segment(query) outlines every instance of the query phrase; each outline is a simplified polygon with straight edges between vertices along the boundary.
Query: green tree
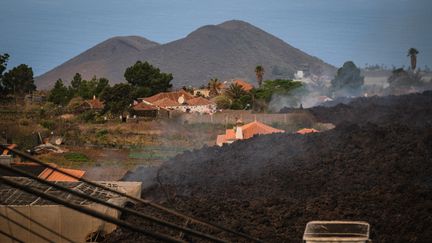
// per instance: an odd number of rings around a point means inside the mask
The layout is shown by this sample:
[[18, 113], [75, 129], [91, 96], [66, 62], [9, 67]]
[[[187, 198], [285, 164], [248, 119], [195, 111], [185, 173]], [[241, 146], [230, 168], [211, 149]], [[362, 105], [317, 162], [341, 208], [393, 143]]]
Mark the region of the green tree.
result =
[[99, 78], [95, 89], [94, 91], [94, 95], [95, 95], [99, 97], [103, 91], [103, 90], [109, 86], [109, 80], [103, 77]]
[[235, 83], [232, 83], [225, 92], [225, 95], [231, 99], [234, 100], [240, 99], [243, 95], [247, 94], [247, 92], [239, 85]]
[[231, 106], [232, 102], [229, 98], [224, 95], [220, 95], [214, 98], [215, 102], [218, 109], [229, 109]]
[[297, 81], [280, 79], [275, 79], [277, 80], [268, 80], [264, 82], [261, 88], [255, 89], [252, 92], [255, 98], [259, 100], [263, 100], [268, 103], [271, 99], [273, 95], [277, 94], [278, 95], [291, 95], [292, 91], [302, 87], [302, 83]]
[[18, 95], [22, 95], [30, 92], [36, 90], [36, 86], [34, 85], [33, 72], [32, 68], [24, 64], [20, 64], [22, 65], [17, 66], [5, 73], [2, 78], [2, 85], [6, 93], [12, 94], [13, 93]]
[[410, 57], [411, 69], [412, 70], [414, 71], [416, 69], [417, 61], [417, 54], [419, 54], [419, 51], [418, 50], [414, 48], [410, 48], [408, 51], [407, 57], [408, 56]]
[[255, 67], [255, 72], [259, 87], [261, 87], [263, 80], [264, 72], [265, 72], [264, 68], [260, 65], [259, 65]]
[[364, 83], [364, 78], [361, 74], [361, 70], [351, 61], [348, 61], [344, 63], [342, 67], [338, 69], [337, 74], [331, 82], [331, 86], [332, 90], [336, 96], [356, 96], [360, 95], [362, 87]]
[[101, 95], [102, 100], [104, 101], [105, 105], [104, 111], [107, 112], [109, 111], [113, 114], [121, 114], [128, 109], [129, 105], [133, 102], [133, 93], [134, 89], [131, 85], [123, 83], [119, 83], [121, 84], [116, 84], [110, 88], [109, 86], [105, 88]]
[[83, 80], [80, 85], [75, 95], [76, 96], [82, 97], [84, 99], [91, 99], [93, 95], [93, 91], [92, 93], [94, 87], [91, 87], [92, 85], [91, 81]]
[[125, 79], [134, 87], [142, 87], [146, 88], [150, 91], [148, 95], [153, 95], [160, 92], [164, 92], [171, 88], [172, 84], [170, 83], [173, 78], [172, 74], [162, 73], [159, 68], [156, 68], [147, 62], [138, 61], [132, 66], [127, 68], [124, 74]]
[[49, 101], [57, 105], [61, 105], [64, 106], [68, 104], [73, 95], [68, 88], [68, 87], [65, 86], [62, 80], [63, 79], [58, 79], [55, 84], [48, 97], [48, 101]]
[[69, 88], [75, 97], [76, 96], [82, 97], [84, 99], [90, 99], [94, 96], [95, 96], [99, 97], [102, 92], [105, 88], [109, 86], [109, 80], [105, 78], [98, 78], [94, 75], [91, 80], [83, 80], [80, 75], [81, 74], [77, 73], [71, 82], [71, 86]]
[[80, 88], [82, 81], [82, 77], [80, 73], [76, 73], [73, 78], [71, 82], [71, 88], [74, 90], [78, 91], [79, 87]]
[[132, 94], [133, 98], [141, 98], [151, 96], [153, 94], [151, 90], [147, 87], [137, 86], [139, 87], [134, 87], [133, 90]]
[[9, 58], [9, 54], [5, 53], [0, 55], [0, 81], [1, 81], [3, 73], [6, 69], [7, 67], [7, 63]]
[[86, 99], [91, 99], [95, 94], [96, 96], [96, 88], [99, 81], [96, 76], [92, 76], [94, 77], [90, 80], [82, 80], [81, 84], [78, 89], [78, 95], [83, 98]]
[[7, 90], [3, 82], [3, 73], [6, 69], [7, 67], [7, 63], [9, 58], [9, 54], [5, 53], [0, 55], [0, 96], [2, 97], [6, 95], [7, 95]]
[[231, 109], [237, 110], [242, 109], [246, 109], [250, 107], [252, 103], [252, 97], [251, 93], [244, 90], [243, 87], [235, 83], [232, 83], [225, 91], [225, 96], [229, 98], [231, 101]]

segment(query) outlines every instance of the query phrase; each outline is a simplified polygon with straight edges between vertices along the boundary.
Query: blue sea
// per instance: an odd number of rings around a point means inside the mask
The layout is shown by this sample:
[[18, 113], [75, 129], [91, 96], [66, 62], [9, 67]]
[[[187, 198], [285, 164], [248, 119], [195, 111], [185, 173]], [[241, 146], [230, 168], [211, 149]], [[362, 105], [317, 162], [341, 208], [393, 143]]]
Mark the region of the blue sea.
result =
[[280, 38], [290, 44], [335, 66], [341, 66], [345, 60], [352, 60], [361, 67], [367, 64], [383, 64], [389, 66], [409, 66], [409, 60], [406, 55], [408, 48], [415, 47], [421, 52], [418, 57], [419, 67], [432, 66], [432, 0], [269, 0], [265, 1], [251, 0], [221, 0], [217, 1], [203, 0], [2, 0], [0, 8], [0, 53], [6, 52], [11, 55], [9, 67], [24, 63], [33, 67], [35, 74], [40, 75], [102, 41], [113, 36], [130, 35], [139, 35], [160, 43], [166, 43], [184, 37], [202, 25], [215, 24], [234, 19], [246, 21]]

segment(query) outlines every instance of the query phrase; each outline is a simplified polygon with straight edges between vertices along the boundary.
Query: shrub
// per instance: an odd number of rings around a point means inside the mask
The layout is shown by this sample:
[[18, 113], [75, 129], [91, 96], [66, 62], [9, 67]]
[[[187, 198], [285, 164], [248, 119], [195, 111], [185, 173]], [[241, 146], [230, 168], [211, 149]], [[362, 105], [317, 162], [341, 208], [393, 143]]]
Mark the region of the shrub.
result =
[[100, 130], [96, 132], [96, 137], [102, 137], [108, 134], [108, 130], [104, 129]]
[[235, 100], [231, 105], [231, 106], [230, 108], [234, 110], [239, 110], [243, 109], [243, 105], [242, 104], [239, 100]]
[[24, 126], [28, 126], [30, 123], [31, 122], [27, 119], [20, 119], [19, 121], [19, 125]]
[[231, 100], [227, 97], [223, 95], [216, 97], [215, 100], [216, 104], [218, 109], [229, 109], [231, 105]]
[[54, 130], [56, 126], [56, 122], [52, 120], [42, 120], [40, 124], [45, 128], [50, 130]]
[[87, 111], [83, 113], [78, 117], [83, 121], [86, 122], [93, 122], [95, 120], [96, 116], [96, 114], [92, 111]]

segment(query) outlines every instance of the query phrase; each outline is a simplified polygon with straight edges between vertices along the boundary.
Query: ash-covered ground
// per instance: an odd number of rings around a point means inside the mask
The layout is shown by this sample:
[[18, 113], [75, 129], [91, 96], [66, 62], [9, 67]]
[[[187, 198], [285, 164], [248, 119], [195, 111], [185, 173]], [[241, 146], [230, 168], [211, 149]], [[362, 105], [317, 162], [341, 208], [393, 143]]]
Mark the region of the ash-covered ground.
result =
[[[159, 170], [155, 185], [144, 192], [144, 197], [155, 199], [172, 208], [249, 234], [268, 242], [301, 242], [305, 224], [312, 220], [361, 220], [371, 223], [371, 238], [376, 242], [432, 242], [432, 92], [402, 96], [359, 98], [347, 105], [339, 105], [328, 108], [313, 108], [309, 110], [320, 122], [333, 122], [337, 128], [324, 132], [305, 135], [289, 134], [276, 134], [256, 137], [221, 147], [211, 147], [179, 155], [163, 165]], [[107, 242], [149, 242], [148, 238], [119, 228], [108, 238]], [[162, 214], [141, 205], [136, 204], [135, 208], [183, 225], [184, 220]], [[126, 220], [158, 230], [159, 228], [132, 217], [125, 216]], [[148, 183], [150, 174], [140, 174], [146, 169], [140, 169], [132, 176], [136, 179], [142, 176]], [[234, 242], [240, 240], [215, 231], [210, 233]], [[177, 236], [178, 232], [163, 231]]]

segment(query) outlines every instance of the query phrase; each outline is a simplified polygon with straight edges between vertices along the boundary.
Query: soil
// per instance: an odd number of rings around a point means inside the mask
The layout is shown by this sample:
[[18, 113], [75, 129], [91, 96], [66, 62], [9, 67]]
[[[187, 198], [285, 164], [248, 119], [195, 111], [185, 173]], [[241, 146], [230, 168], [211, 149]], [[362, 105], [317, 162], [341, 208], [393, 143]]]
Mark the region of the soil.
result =
[[[194, 216], [208, 220], [251, 235], [267, 242], [301, 242], [305, 224], [312, 220], [358, 220], [370, 222], [371, 228], [371, 239], [375, 242], [432, 242], [432, 92], [404, 96], [361, 98], [350, 103], [329, 108], [313, 108], [309, 110], [319, 121], [336, 123], [336, 128], [325, 132], [304, 135], [292, 134], [275, 134], [256, 137], [221, 147], [208, 147], [190, 152], [186, 152], [163, 164], [155, 181], [160, 182], [142, 192], [143, 196], [157, 200], [165, 205]], [[107, 238], [107, 242], [149, 242], [148, 238], [119, 228]], [[181, 224], [185, 221], [153, 211], [142, 205], [135, 205], [136, 209]], [[207, 231], [229, 241], [241, 241], [233, 236]], [[149, 225], [136, 218], [125, 215], [126, 220], [138, 225]], [[140, 178], [139, 169], [133, 178]], [[164, 231], [177, 237], [178, 233]], [[158, 226], [150, 226], [161, 232]]]

